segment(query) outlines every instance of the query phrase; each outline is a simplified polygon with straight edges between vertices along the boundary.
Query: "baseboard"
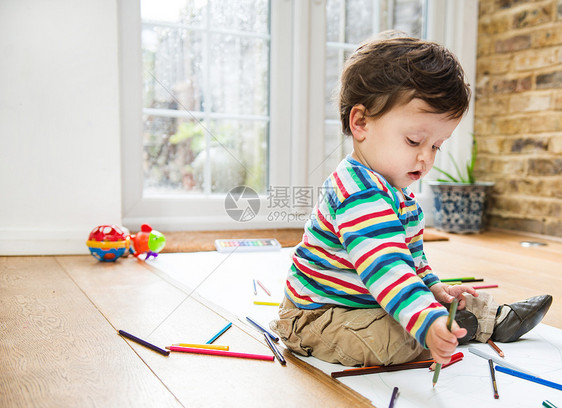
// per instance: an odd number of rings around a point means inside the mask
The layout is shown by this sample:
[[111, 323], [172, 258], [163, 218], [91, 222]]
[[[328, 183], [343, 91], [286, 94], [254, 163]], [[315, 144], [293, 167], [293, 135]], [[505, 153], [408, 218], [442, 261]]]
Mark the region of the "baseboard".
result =
[[73, 255], [90, 254], [85, 242], [90, 231], [81, 229], [71, 230], [10, 230], [0, 229], [0, 256], [17, 256], [40, 255]]

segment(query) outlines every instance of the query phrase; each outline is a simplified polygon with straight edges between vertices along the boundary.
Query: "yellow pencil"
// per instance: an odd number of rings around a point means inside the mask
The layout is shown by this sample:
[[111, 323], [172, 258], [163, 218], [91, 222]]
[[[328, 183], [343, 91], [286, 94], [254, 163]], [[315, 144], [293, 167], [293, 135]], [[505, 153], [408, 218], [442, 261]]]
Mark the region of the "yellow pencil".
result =
[[256, 305], [276, 306], [278, 306], [280, 305], [280, 303], [276, 302], [273, 302], [257, 301], [252, 302]]
[[186, 347], [195, 348], [211, 349], [216, 350], [220, 350], [229, 351], [229, 346], [218, 345], [212, 344], [196, 344], [180, 343], [172, 344], [172, 346]]

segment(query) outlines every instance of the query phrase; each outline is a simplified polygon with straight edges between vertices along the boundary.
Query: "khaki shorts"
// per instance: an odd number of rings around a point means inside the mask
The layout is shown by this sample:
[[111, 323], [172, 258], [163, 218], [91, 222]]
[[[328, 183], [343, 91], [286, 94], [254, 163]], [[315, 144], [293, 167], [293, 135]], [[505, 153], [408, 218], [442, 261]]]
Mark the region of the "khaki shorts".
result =
[[[412, 361], [431, 358], [430, 352], [419, 343], [394, 319], [381, 308], [371, 309], [359, 309], [336, 306], [325, 306], [318, 309], [299, 309], [289, 299], [284, 298], [279, 310], [279, 319], [270, 322], [270, 328], [279, 335], [284, 343], [291, 351], [306, 356], [312, 356], [331, 363], [338, 363], [348, 366], [392, 365]], [[467, 295], [467, 309], [478, 317], [480, 327], [475, 338], [480, 341], [485, 341], [490, 337], [498, 305], [493, 302], [492, 297], [482, 292], [477, 299]]]

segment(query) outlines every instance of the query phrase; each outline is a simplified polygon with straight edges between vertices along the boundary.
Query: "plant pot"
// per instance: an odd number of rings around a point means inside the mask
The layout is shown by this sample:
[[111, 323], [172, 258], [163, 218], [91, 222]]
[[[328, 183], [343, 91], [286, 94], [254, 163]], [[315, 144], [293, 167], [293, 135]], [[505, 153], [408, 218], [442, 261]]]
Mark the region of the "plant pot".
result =
[[426, 183], [431, 186], [434, 196], [434, 223], [436, 228], [443, 231], [457, 233], [479, 233], [483, 228], [483, 220], [488, 194], [493, 186], [494, 182], [479, 182], [472, 184], [430, 181]]

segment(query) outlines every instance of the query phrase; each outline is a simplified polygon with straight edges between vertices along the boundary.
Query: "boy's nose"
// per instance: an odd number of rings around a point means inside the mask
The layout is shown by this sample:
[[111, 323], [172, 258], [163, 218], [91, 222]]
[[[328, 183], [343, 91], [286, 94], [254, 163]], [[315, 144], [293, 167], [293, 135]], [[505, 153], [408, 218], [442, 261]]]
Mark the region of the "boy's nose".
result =
[[417, 159], [417, 160], [421, 162], [427, 162], [430, 156], [430, 153], [427, 152], [426, 149], [422, 149], [418, 152]]

